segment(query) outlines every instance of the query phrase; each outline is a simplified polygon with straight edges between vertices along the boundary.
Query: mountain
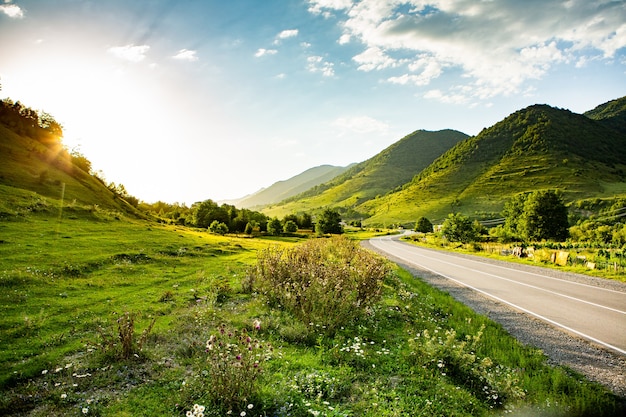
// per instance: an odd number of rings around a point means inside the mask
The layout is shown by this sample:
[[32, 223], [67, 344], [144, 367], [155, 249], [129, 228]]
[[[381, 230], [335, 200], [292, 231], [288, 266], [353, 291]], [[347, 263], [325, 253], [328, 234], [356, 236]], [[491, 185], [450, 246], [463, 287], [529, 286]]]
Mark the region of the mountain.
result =
[[600, 121], [601, 123], [610, 128], [618, 131], [626, 135], [626, 97], [610, 101], [599, 106], [594, 109], [584, 113], [584, 115], [592, 119]]
[[430, 131], [418, 130], [406, 136], [373, 157], [352, 167], [332, 180], [263, 210], [266, 214], [281, 216], [292, 213], [316, 210], [321, 207], [329, 206], [352, 207], [361, 204], [374, 198], [379, 195], [383, 195], [406, 183], [446, 151], [462, 140], [466, 139], [469, 135], [453, 130]]
[[[561, 191], [566, 202], [595, 197], [600, 198], [626, 192], [626, 135], [613, 127], [625, 114], [623, 105], [605, 104], [584, 115], [544, 105], [534, 105], [518, 111], [477, 135], [459, 143], [436, 160], [398, 191], [356, 206], [354, 210], [369, 214], [366, 224], [379, 225], [398, 223], [412, 225], [419, 216], [429, 217], [433, 221], [441, 221], [450, 212], [460, 212], [473, 217], [497, 217], [507, 199], [521, 192], [542, 189], [557, 189]], [[623, 104], [624, 98], [615, 102]]]
[[266, 188], [260, 190], [250, 195], [237, 200], [229, 201], [229, 204], [242, 208], [254, 208], [276, 203], [301, 193], [313, 187], [331, 180], [351, 168], [328, 165], [323, 165], [317, 167], [311, 168], [289, 179], [283, 181], [279, 181]]
[[23, 116], [30, 110], [18, 104], [12, 106], [3, 101], [0, 105], [0, 218], [12, 218], [28, 212], [50, 211], [57, 212], [60, 200], [65, 203], [65, 214], [74, 216], [81, 213], [89, 216], [106, 213], [128, 214], [134, 217], [142, 216], [134, 207], [114, 193], [98, 178], [88, 173], [90, 164], [84, 157], [69, 154], [60, 143], [59, 136], [37, 126], [38, 119]]

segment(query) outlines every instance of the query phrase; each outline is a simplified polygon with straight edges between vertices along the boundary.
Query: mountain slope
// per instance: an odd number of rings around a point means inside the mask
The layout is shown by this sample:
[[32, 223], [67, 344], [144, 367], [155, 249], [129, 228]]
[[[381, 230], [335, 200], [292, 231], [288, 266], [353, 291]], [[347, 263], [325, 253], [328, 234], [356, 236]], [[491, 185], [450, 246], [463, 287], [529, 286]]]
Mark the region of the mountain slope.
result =
[[325, 206], [331, 206], [352, 207], [374, 198], [378, 195], [383, 195], [407, 182], [428, 165], [447, 150], [468, 136], [464, 133], [452, 130], [444, 130], [435, 132], [419, 130], [408, 135], [368, 160], [353, 166], [344, 173], [331, 181], [313, 188], [282, 203], [264, 210], [267, 214], [276, 215], [283, 215], [303, 211], [315, 210]]
[[125, 201], [117, 197], [103, 183], [74, 164], [72, 159], [59, 143], [45, 144], [26, 135], [16, 133], [19, 129], [11, 128], [0, 122], [0, 217], [7, 217], [25, 212], [56, 210], [56, 204], [52, 201], [62, 201], [73, 210], [105, 210], [115, 212], [123, 212], [135, 216], [140, 214]]
[[592, 119], [597, 120], [606, 126], [622, 133], [626, 135], [626, 97], [622, 97], [622, 98], [610, 101], [599, 106], [592, 110], [585, 112], [584, 115]]
[[548, 188], [562, 190], [566, 202], [588, 197], [599, 197], [626, 191], [626, 136], [588, 117], [545, 105], [535, 105], [514, 113], [476, 136], [466, 139], [444, 154], [399, 191], [357, 206], [356, 210], [370, 214], [368, 224], [413, 223], [422, 214], [438, 222], [451, 212], [460, 212], [473, 216], [497, 216], [506, 200], [519, 192]]
[[350, 167], [341, 167], [329, 165], [324, 165], [311, 168], [293, 177], [283, 181], [279, 181], [266, 188], [260, 190], [255, 193], [230, 203], [241, 208], [250, 208], [263, 206], [279, 202], [301, 193], [313, 187], [331, 180], [346, 171]]

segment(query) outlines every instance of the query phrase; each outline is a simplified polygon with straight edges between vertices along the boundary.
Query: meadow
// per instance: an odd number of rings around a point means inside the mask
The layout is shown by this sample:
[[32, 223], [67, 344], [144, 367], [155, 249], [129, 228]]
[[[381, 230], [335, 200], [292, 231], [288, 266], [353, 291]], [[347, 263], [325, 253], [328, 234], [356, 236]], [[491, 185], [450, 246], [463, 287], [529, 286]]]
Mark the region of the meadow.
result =
[[[476, 416], [485, 415], [612, 416], [624, 411], [624, 401], [566, 368], [550, 366], [541, 351], [518, 343], [499, 326], [407, 273], [366, 253], [354, 242], [371, 234], [348, 233], [346, 239], [323, 239], [216, 236], [204, 230], [129, 218], [94, 207], [65, 206], [62, 212], [43, 200], [20, 211], [1, 216], [0, 227], [0, 414], [20, 416], [224, 416]], [[308, 281], [289, 265], [310, 268]], [[364, 277], [372, 278], [352, 288], [350, 283]], [[343, 300], [355, 307], [346, 309]]]

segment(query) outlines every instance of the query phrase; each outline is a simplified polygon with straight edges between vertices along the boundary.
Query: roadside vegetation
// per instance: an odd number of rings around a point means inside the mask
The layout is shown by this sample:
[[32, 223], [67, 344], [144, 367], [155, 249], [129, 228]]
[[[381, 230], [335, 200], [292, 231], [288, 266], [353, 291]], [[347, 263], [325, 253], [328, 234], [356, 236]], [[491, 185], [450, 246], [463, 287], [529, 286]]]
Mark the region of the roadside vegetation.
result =
[[451, 213], [437, 229], [425, 216], [418, 219], [413, 230], [417, 233], [406, 239], [427, 246], [468, 252], [564, 269], [571, 271], [626, 281], [626, 226], [621, 220], [626, 214], [626, 200], [620, 197], [581, 201], [574, 205], [566, 206], [557, 191], [543, 190], [518, 195], [506, 203], [500, 219], [489, 227], [479, 221], [459, 213]]
[[622, 400], [565, 368], [550, 366], [541, 351], [521, 345], [496, 324], [363, 249], [347, 236], [359, 237], [361, 232], [346, 231], [345, 237], [322, 238], [257, 235], [216, 234], [199, 228], [129, 219], [118, 213], [66, 209], [72, 216], [59, 221], [53, 210], [23, 213], [1, 221], [0, 274], [2, 321], [0, 344], [0, 414], [38, 416], [238, 415], [255, 416], [468, 416], [519, 413], [565, 416], [612, 416], [623, 409]]

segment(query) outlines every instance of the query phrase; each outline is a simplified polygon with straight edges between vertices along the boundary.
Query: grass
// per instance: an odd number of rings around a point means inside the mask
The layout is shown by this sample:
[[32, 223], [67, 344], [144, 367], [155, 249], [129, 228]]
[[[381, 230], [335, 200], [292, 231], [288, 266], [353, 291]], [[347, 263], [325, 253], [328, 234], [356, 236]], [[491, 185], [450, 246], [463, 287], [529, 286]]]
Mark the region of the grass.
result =
[[[398, 268], [384, 280], [380, 300], [368, 308], [366, 315], [350, 321], [329, 335], [318, 323], [304, 323], [288, 311], [269, 303], [266, 297], [241, 285], [259, 250], [274, 245], [289, 247], [300, 244], [297, 239], [273, 240], [215, 236], [200, 230], [125, 219], [112, 213], [65, 210], [61, 222], [53, 210], [12, 216], [0, 221], [0, 415], [59, 416], [94, 415], [99, 416], [184, 415], [196, 404], [205, 406], [204, 415], [223, 415], [225, 409], [211, 394], [210, 366], [207, 342], [222, 326], [249, 334], [274, 350], [263, 360], [257, 387], [244, 401], [229, 404], [234, 415], [261, 416], [467, 416], [521, 413], [555, 416], [611, 416], [623, 410], [623, 402], [599, 386], [563, 368], [549, 366], [541, 351], [521, 345], [499, 326]], [[117, 320], [128, 312], [134, 316], [134, 332], [126, 337], [142, 338], [142, 333], [156, 319], [142, 346], [127, 358], [110, 353], [100, 331], [115, 335]]]
[[[413, 244], [450, 251], [495, 259], [504, 261], [555, 269], [569, 272], [626, 282], [624, 263], [623, 258], [613, 258], [609, 259], [598, 257], [598, 250], [594, 248], [549, 249], [545, 248], [537, 249], [533, 258], [514, 256], [510, 254], [503, 254], [503, 252], [510, 253], [512, 248], [518, 244], [490, 243], [476, 243], [462, 244], [458, 242], [449, 242], [434, 234], [415, 234], [403, 240]], [[564, 251], [569, 253], [567, 265], [557, 265], [551, 261], [551, 253], [559, 251]], [[586, 266], [587, 260], [597, 262], [596, 266], [593, 270]], [[578, 256], [582, 256], [584, 260], [577, 260]]]

